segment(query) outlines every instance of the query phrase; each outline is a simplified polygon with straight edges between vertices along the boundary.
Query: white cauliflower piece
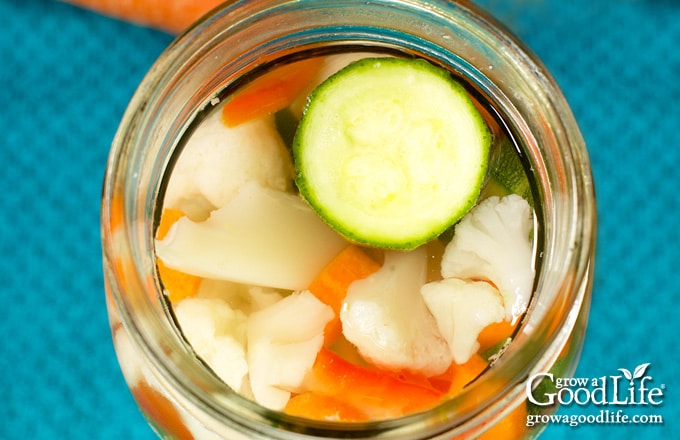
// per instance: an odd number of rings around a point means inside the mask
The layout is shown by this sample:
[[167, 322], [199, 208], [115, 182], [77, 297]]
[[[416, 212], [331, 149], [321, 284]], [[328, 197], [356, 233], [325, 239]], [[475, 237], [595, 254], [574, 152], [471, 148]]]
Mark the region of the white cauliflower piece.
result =
[[479, 348], [478, 337], [480, 332], [490, 324], [502, 321], [505, 316], [505, 309], [501, 294], [487, 282], [464, 280], [452, 278], [429, 283], [422, 287], [421, 292], [426, 304], [436, 321], [440, 332], [447, 342], [454, 361], [459, 364], [466, 363]]
[[193, 218], [205, 217], [208, 210], [225, 206], [238, 192], [246, 182], [254, 181], [265, 187], [283, 191], [291, 190], [294, 176], [294, 168], [291, 157], [278, 133], [271, 117], [252, 120], [234, 127], [227, 127], [221, 120], [221, 111], [217, 109], [212, 111], [189, 138], [173, 169], [166, 191], [164, 202], [165, 207], [181, 209]]
[[226, 280], [244, 284], [276, 288], [292, 291], [306, 289], [313, 279], [347, 244], [345, 240], [318, 217], [311, 208], [299, 196], [263, 187], [252, 181], [242, 187], [236, 197], [225, 206], [212, 212], [208, 219], [197, 223], [183, 216], [171, 227], [164, 239], [156, 241], [156, 255], [170, 268], [206, 278]]
[[247, 285], [242, 284], [229, 281], [204, 278], [201, 281], [194, 297], [208, 299], [219, 299], [227, 303], [232, 309], [244, 312], [246, 315], [250, 313], [249, 310], [250, 304]]
[[491, 281], [498, 289], [503, 297], [506, 313], [506, 320], [515, 321], [527, 308], [533, 284], [534, 274], [532, 255], [532, 243], [530, 237], [533, 224], [531, 207], [522, 197], [514, 194], [501, 198], [494, 196], [482, 201], [474, 208], [456, 225], [453, 238], [446, 248], [442, 259], [441, 272], [443, 278], [459, 278]]
[[385, 255], [385, 262], [381, 269], [366, 278], [353, 282], [348, 289], [340, 314], [344, 336], [355, 346], [364, 358], [381, 367], [397, 370], [404, 369], [429, 375], [435, 375], [444, 372], [451, 363], [451, 355], [447, 344], [439, 332], [435, 320], [428, 310], [420, 293], [420, 289], [426, 281], [427, 269], [427, 253], [422, 247], [410, 252], [387, 251]]
[[216, 298], [221, 299], [227, 303], [232, 309], [241, 311], [248, 315], [262, 309], [279, 301], [283, 298], [282, 293], [274, 289], [256, 286], [250, 286], [238, 283], [228, 281], [211, 279], [203, 279], [196, 293], [195, 297], [200, 298]]
[[332, 308], [320, 301], [310, 291], [303, 291], [284, 298], [280, 301], [251, 315], [248, 321], [247, 339], [248, 349], [247, 357], [250, 373], [249, 377], [252, 393], [258, 403], [271, 409], [283, 410], [291, 395], [291, 391], [299, 389], [307, 372], [311, 369], [324, 340], [324, 328], [334, 315]]
[[185, 337], [196, 353], [211, 369], [216, 375], [237, 392], [241, 392], [248, 369], [245, 349], [246, 343], [247, 317], [243, 312], [231, 308], [225, 301], [215, 298], [186, 298], [178, 303], [174, 309], [178, 323]]
[[145, 367], [142, 362], [142, 358], [133, 345], [126, 331], [122, 326], [117, 326], [114, 331], [113, 336], [114, 347], [123, 376], [130, 386], [134, 386], [145, 379], [144, 371]]
[[249, 306], [250, 313], [254, 313], [270, 306], [284, 298], [281, 293], [273, 289], [256, 286], [249, 286], [248, 291], [250, 302], [250, 308]]

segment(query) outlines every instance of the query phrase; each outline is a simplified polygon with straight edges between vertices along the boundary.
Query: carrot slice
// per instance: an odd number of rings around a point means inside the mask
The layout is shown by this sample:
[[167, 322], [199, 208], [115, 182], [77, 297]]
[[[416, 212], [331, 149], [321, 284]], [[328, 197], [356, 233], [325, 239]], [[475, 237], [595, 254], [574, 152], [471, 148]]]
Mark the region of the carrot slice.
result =
[[179, 271], [167, 267], [162, 261], [158, 260], [157, 263], [158, 271], [168, 298], [171, 303], [175, 304], [184, 299], [195, 295], [199, 287], [201, 280], [201, 278]]
[[115, 192], [112, 196], [111, 201], [109, 207], [109, 228], [112, 232], [116, 230], [123, 225], [124, 221], [124, 203], [122, 195], [120, 192]]
[[521, 404], [511, 412], [504, 418], [491, 428], [482, 434], [478, 439], [483, 440], [512, 440], [524, 438], [526, 434], [527, 429], [526, 425], [528, 412], [525, 404]]
[[168, 399], [155, 389], [150, 386], [145, 382], [138, 382], [131, 390], [134, 397], [143, 414], [163, 435], [173, 439], [184, 440], [193, 440], [194, 437], [185, 425], [178, 411]]
[[272, 114], [288, 106], [302, 93], [309, 87], [311, 82], [317, 74], [323, 62], [319, 57], [306, 60], [283, 66], [255, 80], [244, 89], [228, 99], [222, 109], [222, 120], [227, 126], [232, 127], [247, 121]]
[[[198, 290], [202, 278], [167, 267], [161, 260], [157, 260], [158, 273], [164, 287], [169, 300], [174, 304], [185, 298], [194, 296]], [[185, 214], [181, 211], [176, 209], [165, 209], [162, 213], [160, 222], [156, 233], [157, 239], [161, 240], [165, 237], [173, 224]]]
[[466, 385], [476, 378], [487, 368], [488, 364], [480, 355], [474, 354], [466, 363], [452, 366], [452, 370], [453, 378], [449, 390], [449, 394], [454, 395], [460, 393]]
[[181, 32], [207, 12], [224, 1], [222, 0], [129, 0], [125, 1], [117, 0], [66, 0], [70, 3], [113, 17], [162, 30], [174, 34]]
[[330, 396], [356, 408], [373, 420], [392, 418], [426, 410], [433, 407], [441, 401], [445, 394], [438, 391], [433, 388], [422, 386], [402, 380], [397, 373], [382, 371], [356, 365], [349, 363], [328, 349], [322, 349], [319, 353], [312, 369], [305, 381], [308, 390], [321, 395]]
[[430, 382], [435, 389], [442, 390], [450, 396], [454, 396], [460, 393], [466, 385], [472, 381], [484, 371], [488, 364], [479, 354], [474, 354], [468, 361], [462, 364], [452, 363], [450, 367], [445, 372], [440, 375], [429, 378]]
[[507, 339], [511, 337], [517, 324], [513, 324], [509, 321], [504, 320], [497, 323], [493, 323], [485, 327], [479, 335], [477, 339], [480, 345], [479, 351], [482, 352], [497, 345]]
[[305, 392], [291, 398], [288, 402], [284, 410], [287, 414], [318, 420], [348, 422], [358, 422], [367, 421], [370, 419], [364, 413], [355, 407], [338, 399], [312, 392]]
[[351, 244], [342, 251], [317, 275], [308, 288], [318, 299], [332, 308], [334, 312], [334, 317], [327, 325], [325, 329], [325, 346], [329, 345], [341, 334], [340, 310], [348, 288], [354, 281], [365, 278], [378, 270], [380, 266], [360, 248]]
[[163, 210], [159, 224], [156, 231], [156, 238], [160, 240], [164, 239], [174, 223], [185, 215], [181, 210], [169, 208], [164, 210]]

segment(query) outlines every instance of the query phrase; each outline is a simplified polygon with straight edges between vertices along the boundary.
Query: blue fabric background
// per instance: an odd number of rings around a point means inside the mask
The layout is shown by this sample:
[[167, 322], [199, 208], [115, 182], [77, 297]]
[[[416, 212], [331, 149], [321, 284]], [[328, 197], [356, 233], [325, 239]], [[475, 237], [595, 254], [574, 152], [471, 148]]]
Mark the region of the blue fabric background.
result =
[[[59, 2], [47, 0], [0, 0], [0, 141], [0, 287], [3, 297], [0, 313], [0, 439], [149, 439], [154, 437], [134, 405], [119, 372], [110, 339], [104, 303], [98, 224], [101, 181], [110, 143], [129, 98], [148, 68], [172, 38], [168, 35], [100, 16]], [[628, 413], [659, 413], [665, 418], [662, 426], [549, 426], [544, 439], [595, 438], [605, 436], [627, 439], [680, 438], [676, 417], [680, 414], [678, 354], [680, 292], [678, 250], [680, 246], [678, 168], [680, 161], [680, 0], [479, 0], [514, 31], [540, 56], [562, 87], [580, 125], [590, 151], [598, 195], [599, 233], [594, 293], [588, 338], [576, 376], [601, 377], [648, 362], [654, 385], [664, 387], [664, 403], [656, 408], [625, 408]], [[597, 409], [572, 406], [561, 410], [562, 414], [593, 414]]]

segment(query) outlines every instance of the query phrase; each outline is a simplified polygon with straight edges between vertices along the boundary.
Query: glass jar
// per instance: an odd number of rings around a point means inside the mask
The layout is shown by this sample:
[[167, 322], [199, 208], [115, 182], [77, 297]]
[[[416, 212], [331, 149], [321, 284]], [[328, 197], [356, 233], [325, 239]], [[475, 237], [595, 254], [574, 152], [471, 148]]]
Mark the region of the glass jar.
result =
[[[490, 17], [468, 2], [429, 0], [253, 0], [227, 3], [180, 36], [157, 60], [135, 93], [113, 142], [104, 183], [102, 213], [103, 258], [108, 308], [115, 347], [125, 379], [146, 418], [160, 436], [174, 438], [281, 439], [326, 438], [441, 439], [478, 437], [488, 430], [494, 438], [534, 437], [541, 428], [528, 429], [515, 413], [526, 405], [528, 377], [560, 366], [560, 375], [568, 376], [574, 371], [585, 334], [592, 280], [596, 215], [593, 186], [585, 145], [566, 101], [544, 66], [519, 42]], [[191, 130], [197, 114], [211, 105], [254, 69], [306, 50], [340, 45], [393, 48], [431, 60], [458, 73], [491, 103], [517, 138], [536, 183], [537, 215], [542, 218], [539, 241], [543, 244], [536, 266], [535, 290], [529, 309], [511, 344], [489, 370], [457, 396], [429, 411], [389, 421], [354, 424], [313, 422], [266, 409], [233, 392], [198, 361], [177, 330], [159, 285], [154, 256], [154, 228], [158, 221], [164, 175], [183, 136]]]

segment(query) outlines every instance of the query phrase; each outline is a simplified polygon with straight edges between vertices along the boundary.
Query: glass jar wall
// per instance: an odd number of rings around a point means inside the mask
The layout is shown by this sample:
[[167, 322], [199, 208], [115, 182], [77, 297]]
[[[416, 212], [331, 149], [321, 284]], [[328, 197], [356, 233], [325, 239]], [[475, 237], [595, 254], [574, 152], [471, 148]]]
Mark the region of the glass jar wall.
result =
[[[558, 369], [565, 377], [574, 371], [585, 334], [592, 278], [595, 231], [595, 211], [593, 185], [585, 146], [568, 106], [548, 72], [525, 47], [489, 17], [467, 2], [431, 1], [254, 1], [229, 3], [187, 31], [154, 64], [131, 101], [112, 146], [104, 186], [102, 212], [103, 257], [109, 311], [114, 343], [125, 379], [143, 413], [160, 436], [174, 438], [282, 439], [313, 438], [471, 438], [482, 435], [501, 438], [533, 437], [540, 432], [521, 423], [530, 412], [556, 409], [527, 405], [527, 379], [534, 374]], [[498, 114], [515, 141], [533, 179], [537, 229], [536, 276], [531, 303], [509, 346], [485, 373], [458, 394], [432, 410], [389, 421], [348, 424], [305, 420], [267, 409], [232, 391], [198, 360], [179, 332], [158, 278], [154, 249], [154, 234], [158, 221], [166, 174], [203, 113], [226, 97], [252, 73], [286, 59], [346, 49], [393, 52], [424, 58], [455, 73]]]

